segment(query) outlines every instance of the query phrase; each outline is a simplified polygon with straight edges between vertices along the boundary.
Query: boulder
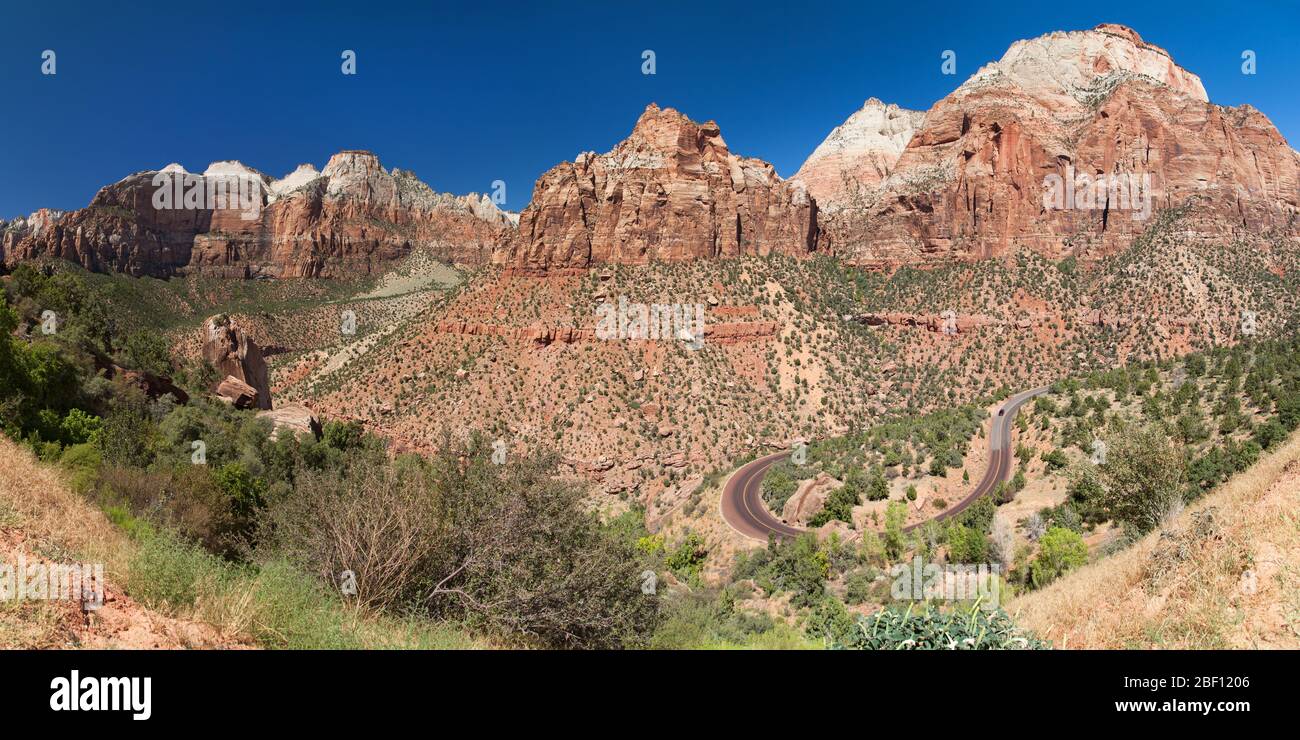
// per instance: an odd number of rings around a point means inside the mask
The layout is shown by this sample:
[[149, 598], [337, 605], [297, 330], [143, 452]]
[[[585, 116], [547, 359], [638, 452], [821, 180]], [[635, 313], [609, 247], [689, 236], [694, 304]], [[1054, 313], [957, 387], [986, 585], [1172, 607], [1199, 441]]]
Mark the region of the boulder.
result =
[[310, 409], [299, 403], [290, 402], [279, 404], [272, 410], [261, 411], [256, 415], [260, 418], [266, 418], [272, 422], [273, 428], [270, 438], [275, 440], [281, 430], [285, 430], [292, 434], [307, 433], [320, 440], [322, 434], [322, 426], [320, 421]]
[[825, 473], [818, 473], [815, 477], [801, 482], [796, 491], [786, 502], [780, 517], [788, 524], [807, 525], [816, 514], [822, 510], [831, 491], [842, 486], [842, 483]]
[[261, 397], [257, 389], [240, 379], [233, 376], [227, 376], [217, 384], [215, 391], [218, 396], [238, 408], [243, 409], [259, 408], [262, 401]]

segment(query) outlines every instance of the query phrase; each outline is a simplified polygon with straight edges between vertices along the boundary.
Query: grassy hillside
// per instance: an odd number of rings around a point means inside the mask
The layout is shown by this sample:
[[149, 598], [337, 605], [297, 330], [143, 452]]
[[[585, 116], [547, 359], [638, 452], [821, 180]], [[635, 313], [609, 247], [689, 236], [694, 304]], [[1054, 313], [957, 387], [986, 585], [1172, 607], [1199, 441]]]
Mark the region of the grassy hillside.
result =
[[1295, 547], [1300, 528], [1300, 433], [1247, 469], [1122, 552], [1084, 566], [1043, 589], [1015, 598], [1008, 609], [1021, 622], [1061, 648], [1300, 648], [1300, 550]]
[[31, 451], [0, 434], [0, 549], [6, 562], [16, 562], [20, 552], [30, 563], [39, 558], [51, 563], [102, 563], [111, 600], [85, 623], [76, 604], [47, 601], [0, 600], [0, 648], [78, 647], [163, 648], [261, 647], [268, 648], [483, 648], [489, 644], [451, 626], [368, 616], [315, 585], [315, 578], [277, 561], [243, 568], [209, 555], [196, 546], [111, 509], [107, 514], [70, 489], [68, 473], [36, 461]]

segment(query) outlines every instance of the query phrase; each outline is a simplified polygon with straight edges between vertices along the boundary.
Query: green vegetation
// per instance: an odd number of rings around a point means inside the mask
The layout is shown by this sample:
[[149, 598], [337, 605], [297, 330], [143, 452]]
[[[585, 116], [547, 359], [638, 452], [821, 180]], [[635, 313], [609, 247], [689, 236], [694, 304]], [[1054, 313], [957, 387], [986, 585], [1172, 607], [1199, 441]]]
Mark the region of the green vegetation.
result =
[[931, 475], [942, 476], [950, 467], [959, 467], [987, 414], [981, 405], [966, 405], [958, 408], [902, 418], [875, 426], [865, 431], [815, 442], [809, 446], [809, 463], [805, 477], [810, 477], [820, 470], [849, 483], [864, 471], [872, 471], [864, 493], [868, 500], [879, 500], [886, 491], [885, 470], [901, 473], [914, 473], [925, 470]]
[[1047, 645], [1019, 629], [1001, 609], [989, 610], [977, 604], [965, 610], [927, 608], [918, 610], [910, 606], [905, 609], [887, 608], [868, 616], [859, 617], [851, 630], [836, 636], [835, 647], [841, 649], [879, 650], [1004, 649], [1046, 649]]
[[1048, 529], [1039, 541], [1039, 553], [1030, 565], [1030, 580], [1035, 587], [1043, 587], [1065, 573], [1086, 563], [1088, 554], [1087, 547], [1079, 533], [1063, 527], [1055, 526]]
[[783, 461], [772, 466], [764, 476], [762, 484], [762, 496], [765, 502], [771, 510], [780, 513], [789, 499], [796, 491], [801, 480], [811, 477], [805, 467], [793, 465], [788, 461]]
[[[642, 591], [642, 570], [656, 564], [652, 555], [637, 548], [617, 526], [603, 524], [583, 503], [584, 491], [555, 478], [556, 456], [542, 452], [507, 466], [492, 465], [486, 443], [476, 438], [466, 446], [448, 443], [431, 460], [407, 455], [390, 462], [383, 443], [353, 423], [326, 422], [323, 439], [281, 432], [273, 441], [269, 422], [209, 398], [202, 381], [211, 371], [201, 366], [176, 367], [154, 334], [119, 335], [81, 280], [67, 271], [48, 276], [22, 265], [9, 280], [0, 316], [0, 418], [6, 433], [32, 447], [43, 460], [65, 463], [79, 492], [98, 505], [139, 544], [125, 588], [146, 603], [174, 614], [195, 612], [230, 623], [268, 647], [334, 647], [375, 643], [357, 638], [358, 622], [410, 627], [421, 644], [426, 637], [470, 630], [502, 643], [554, 647], [616, 647], [644, 645], [661, 618], [659, 597]], [[183, 404], [174, 394], [151, 395], [120, 372], [107, 377], [113, 364], [152, 376], [165, 369], [191, 399]], [[665, 565], [696, 579], [705, 554], [698, 539], [673, 548]], [[230, 604], [242, 594], [241, 615], [211, 614], [212, 604]], [[36, 330], [50, 310], [59, 311], [58, 331], [48, 334]]]

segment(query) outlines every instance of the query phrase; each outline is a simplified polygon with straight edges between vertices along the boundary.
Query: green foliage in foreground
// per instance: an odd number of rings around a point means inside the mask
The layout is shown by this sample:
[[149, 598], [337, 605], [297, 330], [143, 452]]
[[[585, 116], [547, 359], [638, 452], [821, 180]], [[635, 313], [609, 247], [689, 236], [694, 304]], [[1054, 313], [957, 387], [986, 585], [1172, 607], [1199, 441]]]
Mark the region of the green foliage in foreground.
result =
[[417, 619], [362, 615], [314, 577], [282, 561], [272, 561], [256, 566], [236, 564], [212, 554], [166, 530], [156, 530], [116, 509], [110, 516], [135, 536], [140, 546], [130, 565], [126, 587], [130, 594], [152, 608], [176, 615], [196, 614], [206, 620], [249, 635], [260, 647], [276, 649], [469, 649], [485, 646], [460, 626]]
[[705, 589], [672, 593], [665, 598], [666, 617], [650, 638], [649, 647], [659, 649], [814, 649], [822, 647], [819, 643], [809, 640], [797, 629], [776, 621], [768, 614], [737, 609], [737, 596], [730, 587], [721, 591]]
[[950, 611], [928, 608], [917, 611], [912, 605], [905, 609], [887, 608], [868, 616], [859, 617], [853, 630], [842, 636], [832, 646], [836, 649], [887, 650], [929, 650], [946, 649], [969, 650], [1022, 649], [1046, 649], [1050, 646], [1016, 626], [1009, 616], [1001, 609], [987, 610], [977, 604], [968, 610]]

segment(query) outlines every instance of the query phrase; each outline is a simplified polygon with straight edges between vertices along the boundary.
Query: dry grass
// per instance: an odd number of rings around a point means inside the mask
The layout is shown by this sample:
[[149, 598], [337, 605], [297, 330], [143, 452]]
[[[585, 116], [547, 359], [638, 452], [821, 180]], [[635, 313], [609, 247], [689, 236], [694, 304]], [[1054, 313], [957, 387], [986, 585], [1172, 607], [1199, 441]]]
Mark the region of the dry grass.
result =
[[[326, 597], [310, 577], [276, 562], [256, 570], [236, 568], [174, 538], [153, 537], [148, 543], [132, 540], [93, 505], [73, 492], [59, 469], [39, 463], [29, 450], [0, 434], [0, 562], [15, 562], [20, 555], [31, 561], [100, 563], [105, 567], [108, 603], [87, 620], [72, 601], [0, 599], [0, 649], [76, 647], [111, 648], [241, 648], [259, 645], [268, 647], [473, 649], [493, 646], [453, 624], [383, 617]], [[188, 592], [189, 598], [175, 604], [167, 597]]]
[[73, 492], [61, 472], [56, 468], [39, 464], [29, 450], [0, 435], [0, 503], [0, 528], [20, 529], [29, 545], [42, 554], [56, 560], [73, 559], [104, 564], [106, 574], [110, 580], [123, 580], [134, 549], [126, 534], [112, 524], [100, 510]]
[[1089, 564], [1044, 589], [1015, 599], [1008, 607], [1018, 622], [1062, 648], [1300, 648], [1300, 471], [1300, 436], [1298, 432], [1279, 448], [1205, 498], [1185, 510], [1160, 531], [1153, 532], [1124, 551]]
[[204, 623], [166, 617], [147, 609], [121, 593], [115, 585], [126, 581], [129, 566], [139, 547], [111, 523], [100, 510], [73, 492], [59, 469], [39, 464], [30, 451], [0, 434], [0, 562], [15, 564], [22, 558], [29, 562], [102, 564], [105, 575], [105, 605], [92, 613], [84, 615], [78, 603], [65, 599], [0, 599], [0, 648], [41, 649], [75, 647], [108, 648], [169, 648], [226, 646], [232, 644]]

